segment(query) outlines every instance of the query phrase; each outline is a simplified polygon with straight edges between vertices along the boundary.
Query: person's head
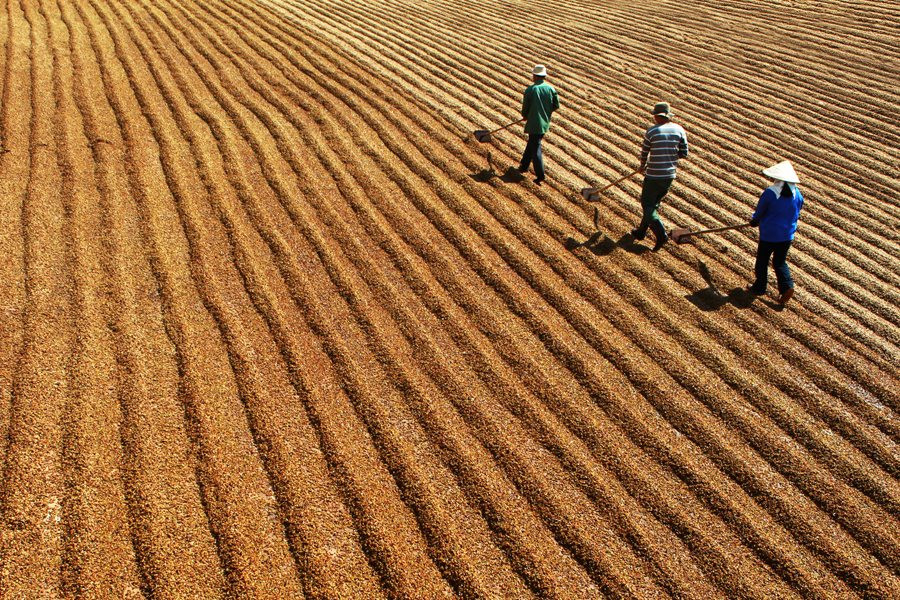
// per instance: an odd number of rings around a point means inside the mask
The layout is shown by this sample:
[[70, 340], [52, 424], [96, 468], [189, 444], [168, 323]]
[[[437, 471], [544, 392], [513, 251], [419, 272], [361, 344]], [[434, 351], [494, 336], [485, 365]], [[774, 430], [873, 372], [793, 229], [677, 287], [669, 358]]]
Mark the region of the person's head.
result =
[[796, 184], [799, 183], [799, 179], [793, 167], [789, 161], [783, 161], [764, 170], [761, 172], [768, 177], [774, 180], [774, 184], [779, 196], [786, 197], [792, 197], [796, 189]]
[[777, 182], [780, 181], [792, 184], [796, 184], [800, 182], [797, 174], [792, 165], [789, 161], [785, 160], [770, 167], [763, 170], [763, 174]]
[[544, 81], [547, 75], [547, 68], [543, 65], [537, 65], [533, 68], [532, 75], [534, 83], [539, 83]]
[[651, 113], [656, 124], [662, 124], [671, 120], [674, 115], [670, 108], [669, 104], [665, 102], [658, 102], [654, 107]]

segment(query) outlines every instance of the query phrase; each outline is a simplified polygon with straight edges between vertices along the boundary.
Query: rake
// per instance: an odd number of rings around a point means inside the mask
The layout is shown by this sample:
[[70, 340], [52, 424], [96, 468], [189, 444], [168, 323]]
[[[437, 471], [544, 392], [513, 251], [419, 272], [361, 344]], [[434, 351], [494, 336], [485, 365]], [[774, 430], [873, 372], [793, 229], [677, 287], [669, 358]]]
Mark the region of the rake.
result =
[[592, 188], [588, 187], [581, 190], [581, 194], [585, 200], [590, 202], [599, 201], [600, 194], [606, 190], [628, 179], [638, 173], [640, 171], [637, 170], [601, 188]]
[[681, 244], [687, 242], [689, 237], [711, 233], [720, 232], [750, 227], [750, 222], [737, 225], [727, 226], [697, 231], [690, 231], [689, 229], [683, 228], [673, 229], [670, 234], [671, 239], [678, 244]]
[[525, 121], [525, 119], [523, 118], [491, 131], [485, 130], [476, 130], [473, 132], [474, 136], [478, 142], [483, 143], [491, 141], [491, 136], [493, 134], [506, 129], [518, 123]]

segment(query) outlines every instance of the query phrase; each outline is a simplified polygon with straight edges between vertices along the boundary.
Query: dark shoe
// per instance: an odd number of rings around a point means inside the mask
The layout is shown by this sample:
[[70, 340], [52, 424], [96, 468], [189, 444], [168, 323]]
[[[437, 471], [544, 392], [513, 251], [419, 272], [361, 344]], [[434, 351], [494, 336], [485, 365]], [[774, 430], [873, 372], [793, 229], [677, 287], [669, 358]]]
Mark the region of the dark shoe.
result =
[[544, 179], [545, 178], [536, 178], [533, 180], [536, 185], [540, 185], [543, 183]]
[[789, 288], [782, 293], [779, 298], [778, 301], [781, 305], [785, 305], [792, 297], [794, 293], [794, 288]]
[[650, 226], [653, 232], [656, 241], [652, 250], [656, 252], [666, 244], [668, 240], [668, 236], [662, 223], [658, 221], [651, 221]]
[[516, 171], [522, 174], [526, 173], [528, 171], [528, 167], [522, 168], [521, 166], [516, 168]]
[[746, 289], [748, 293], [754, 296], [760, 296], [765, 294], [765, 290], [760, 291], [752, 285], [747, 285]]
[[660, 232], [655, 233], [656, 241], [652, 251], [656, 252], [662, 248], [668, 241], [669, 237], [664, 230]]
[[639, 228], [635, 228], [630, 232], [633, 239], [639, 241], [644, 239], [646, 235], [646, 233], [641, 234]]

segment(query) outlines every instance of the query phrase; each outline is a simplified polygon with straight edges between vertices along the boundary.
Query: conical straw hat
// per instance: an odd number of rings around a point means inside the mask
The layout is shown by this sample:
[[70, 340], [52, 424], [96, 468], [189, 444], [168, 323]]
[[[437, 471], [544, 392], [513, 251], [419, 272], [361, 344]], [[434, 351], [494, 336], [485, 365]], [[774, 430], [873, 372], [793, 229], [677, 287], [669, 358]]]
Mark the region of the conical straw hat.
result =
[[762, 171], [763, 174], [773, 179], [783, 181], [790, 183], [799, 183], [799, 179], [793, 167], [789, 161], [785, 160], [777, 164]]

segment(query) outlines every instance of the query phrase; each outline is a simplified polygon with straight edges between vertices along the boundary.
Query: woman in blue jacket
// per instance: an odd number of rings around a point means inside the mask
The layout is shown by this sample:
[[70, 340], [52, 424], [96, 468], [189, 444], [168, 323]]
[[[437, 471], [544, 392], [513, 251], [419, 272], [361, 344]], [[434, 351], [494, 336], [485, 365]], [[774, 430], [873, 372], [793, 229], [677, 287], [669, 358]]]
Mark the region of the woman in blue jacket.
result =
[[759, 239], [755, 267], [755, 281], [747, 290], [754, 295], [761, 295], [766, 292], [768, 275], [768, 264], [771, 257], [777, 280], [780, 304], [786, 304], [793, 296], [794, 284], [786, 258], [795, 234], [799, 216], [804, 200], [797, 186], [799, 179], [790, 162], [784, 161], [764, 170], [763, 174], [775, 180], [774, 184], [763, 191], [751, 220], [751, 225], [759, 227]]

